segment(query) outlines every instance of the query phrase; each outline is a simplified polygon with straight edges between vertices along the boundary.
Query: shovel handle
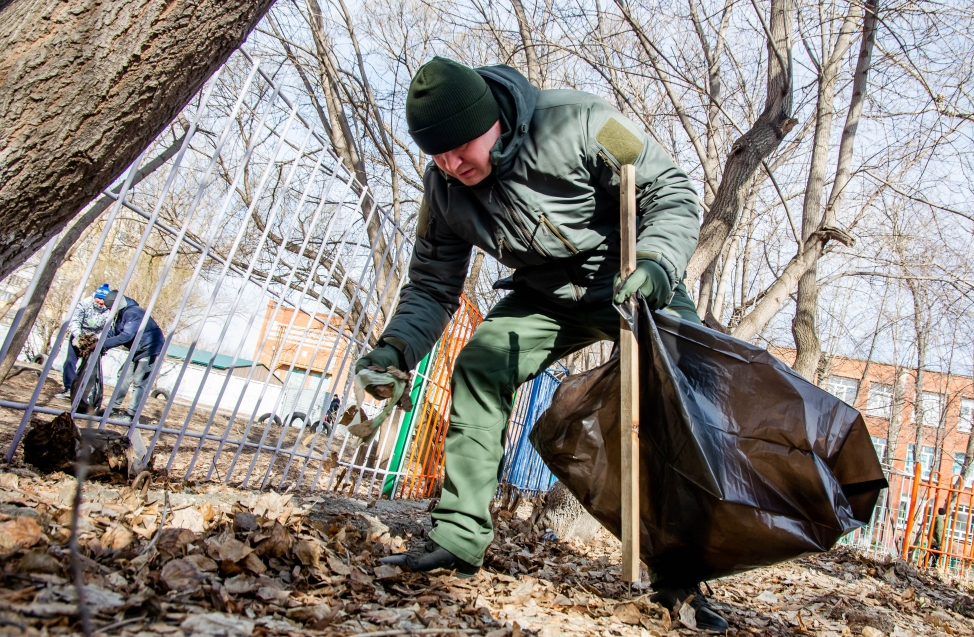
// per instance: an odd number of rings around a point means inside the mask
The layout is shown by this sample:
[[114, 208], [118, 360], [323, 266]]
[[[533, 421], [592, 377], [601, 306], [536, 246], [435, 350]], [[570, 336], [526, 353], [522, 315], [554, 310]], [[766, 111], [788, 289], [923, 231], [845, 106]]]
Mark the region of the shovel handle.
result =
[[[622, 580], [629, 583], [640, 581], [639, 518], [639, 464], [638, 460], [639, 404], [638, 350], [635, 336], [624, 319], [620, 318], [620, 339], [619, 343], [621, 380], [621, 437], [622, 553]], [[636, 223], [635, 166], [628, 164], [621, 167], [620, 201], [621, 255], [621, 276], [624, 281], [636, 268]]]

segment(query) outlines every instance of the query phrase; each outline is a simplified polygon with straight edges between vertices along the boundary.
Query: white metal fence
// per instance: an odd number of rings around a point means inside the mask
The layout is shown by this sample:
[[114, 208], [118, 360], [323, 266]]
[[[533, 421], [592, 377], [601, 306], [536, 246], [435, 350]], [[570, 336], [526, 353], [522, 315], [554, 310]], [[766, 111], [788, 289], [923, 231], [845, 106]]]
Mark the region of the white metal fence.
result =
[[[353, 361], [375, 341], [398, 297], [412, 240], [389, 211], [376, 205], [372, 196], [341, 163], [316, 119], [305, 116], [260, 61], [239, 50], [193, 99], [177, 120], [185, 133], [173, 158], [142, 180], [138, 171], [171, 142], [165, 135], [154, 143], [105, 194], [115, 200], [78, 246], [73, 265], [61, 269], [55, 282], [68, 290], [49, 356], [37, 376], [22, 375], [0, 386], [0, 415], [9, 432], [6, 458], [11, 460], [33, 416], [66, 412], [101, 429], [110, 425], [141, 431], [151, 454], [177, 477], [214, 479], [254, 486], [300, 484], [314, 488], [324, 476], [333, 476], [357, 456], [371, 454], [348, 443], [346, 429], [326, 421], [329, 402], [337, 395], [347, 403]], [[53, 395], [61, 389], [56, 364], [62, 360], [68, 321], [78, 304], [104, 281], [141, 304], [166, 334], [164, 352], [153, 367], [150, 385], [162, 390], [145, 395], [132, 422], [111, 415], [110, 406], [120, 389], [106, 390], [104, 415], [78, 413], [80, 394], [71, 405]], [[132, 363], [133, 353], [115, 349], [103, 360], [107, 381], [114, 382], [114, 371]], [[7, 334], [0, 357], [7, 355], [17, 318]], [[40, 258], [39, 272], [50, 255], [54, 240]], [[95, 350], [101, 353], [108, 330], [103, 330]], [[290, 421], [288, 416], [301, 408], [306, 417]], [[144, 318], [134, 342], [139, 341], [148, 324]]]

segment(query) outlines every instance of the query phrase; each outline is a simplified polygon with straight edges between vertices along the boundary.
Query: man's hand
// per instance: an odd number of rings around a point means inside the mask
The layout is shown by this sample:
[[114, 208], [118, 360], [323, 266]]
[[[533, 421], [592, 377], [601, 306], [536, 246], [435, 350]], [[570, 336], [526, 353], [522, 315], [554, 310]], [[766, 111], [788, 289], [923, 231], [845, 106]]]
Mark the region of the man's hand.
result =
[[638, 291], [642, 293], [651, 309], [660, 309], [665, 305], [672, 292], [669, 278], [664, 270], [657, 262], [647, 259], [640, 259], [635, 269], [620, 285], [620, 275], [616, 274], [614, 288], [616, 292], [614, 299], [617, 304], [623, 303]]
[[[392, 367], [401, 371], [404, 366], [403, 355], [400, 349], [386, 341], [381, 345], [359, 359], [355, 365], [355, 373], [357, 374], [364, 369], [372, 367], [381, 368], [384, 372], [387, 368]], [[370, 385], [365, 387], [366, 391], [377, 398], [389, 398], [389, 386], [376, 386]]]

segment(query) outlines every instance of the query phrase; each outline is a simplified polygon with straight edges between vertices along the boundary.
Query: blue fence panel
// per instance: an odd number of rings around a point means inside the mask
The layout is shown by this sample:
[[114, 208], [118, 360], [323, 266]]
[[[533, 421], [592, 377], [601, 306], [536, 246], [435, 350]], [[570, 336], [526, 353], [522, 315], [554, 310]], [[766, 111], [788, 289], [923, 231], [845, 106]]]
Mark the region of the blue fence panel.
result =
[[534, 424], [542, 413], [550, 404], [555, 391], [561, 382], [559, 376], [564, 376], [566, 370], [562, 368], [550, 368], [531, 381], [522, 385], [518, 391], [509, 424], [503, 469], [501, 475], [501, 484], [508, 484], [521, 491], [534, 492], [547, 491], [555, 479], [529, 441], [529, 436]]

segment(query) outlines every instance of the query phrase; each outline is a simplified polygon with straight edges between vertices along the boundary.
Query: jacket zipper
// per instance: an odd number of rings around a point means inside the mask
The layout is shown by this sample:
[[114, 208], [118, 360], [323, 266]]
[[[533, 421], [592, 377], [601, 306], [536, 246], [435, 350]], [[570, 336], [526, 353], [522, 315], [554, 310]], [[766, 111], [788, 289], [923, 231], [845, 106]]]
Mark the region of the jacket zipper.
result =
[[621, 166], [610, 158], [607, 153], [600, 150], [597, 154], [617, 176], [620, 172]]
[[[500, 187], [499, 202], [501, 206], [515, 224], [521, 233], [521, 237], [530, 247], [534, 249], [543, 256], [550, 257], [551, 255], [547, 254], [540, 245], [528, 231], [526, 227], [515, 211], [508, 205], [506, 196]], [[490, 196], [492, 199], [493, 186], [490, 192]]]
[[500, 236], [498, 242], [498, 259], [503, 259], [503, 253], [506, 246], [509, 252], [512, 252], [510, 245], [507, 241], [505, 237]]
[[579, 251], [557, 228], [546, 216], [543, 212], [540, 216], [541, 223], [550, 230], [564, 245], [568, 249], [570, 253], [574, 255], [579, 253]]

